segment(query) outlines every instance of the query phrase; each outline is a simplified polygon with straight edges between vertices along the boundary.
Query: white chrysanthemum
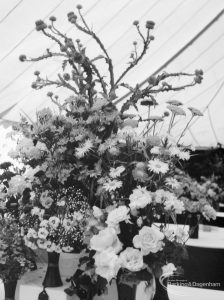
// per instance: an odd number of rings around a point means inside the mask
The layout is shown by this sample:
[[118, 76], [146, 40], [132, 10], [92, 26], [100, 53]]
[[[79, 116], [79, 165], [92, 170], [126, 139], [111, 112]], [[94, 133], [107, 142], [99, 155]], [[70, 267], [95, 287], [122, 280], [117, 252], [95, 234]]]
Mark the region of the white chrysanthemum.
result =
[[117, 180], [109, 180], [103, 184], [103, 189], [109, 192], [114, 191], [122, 186], [122, 182]]
[[189, 234], [184, 229], [180, 227], [177, 227], [176, 231], [175, 232], [176, 241], [179, 243], [185, 243], [188, 238], [189, 238]]
[[72, 221], [69, 219], [65, 218], [63, 221], [63, 226], [65, 229], [66, 230], [70, 230], [72, 225]]
[[86, 153], [90, 151], [93, 147], [93, 144], [91, 140], [89, 139], [87, 140], [82, 144], [81, 145], [81, 146], [76, 148], [76, 157], [80, 158], [85, 156]]
[[110, 168], [110, 171], [109, 176], [112, 178], [116, 178], [120, 176], [125, 170], [124, 166], [120, 166], [116, 168]]
[[180, 150], [178, 147], [174, 146], [172, 147], [170, 147], [169, 150], [171, 156], [179, 156]]
[[156, 203], [164, 203], [166, 201], [172, 201], [175, 197], [176, 196], [172, 193], [168, 191], [162, 190], [164, 189], [161, 189], [157, 190], [154, 194], [154, 198]]
[[178, 157], [182, 160], [189, 160], [190, 158], [190, 153], [187, 151], [180, 151], [178, 155]]
[[216, 218], [216, 212], [212, 206], [208, 204], [206, 204], [203, 208], [202, 213], [204, 217], [208, 220], [212, 219], [215, 220]]
[[148, 164], [148, 166], [149, 170], [153, 172], [158, 174], [160, 173], [165, 174], [169, 170], [169, 166], [168, 164], [163, 162], [158, 159], [153, 159], [155, 160], [150, 160]]
[[166, 178], [165, 182], [167, 183], [165, 184], [173, 188], [174, 189], [176, 189], [180, 187], [180, 185], [178, 181], [174, 178], [168, 177], [170, 178]]

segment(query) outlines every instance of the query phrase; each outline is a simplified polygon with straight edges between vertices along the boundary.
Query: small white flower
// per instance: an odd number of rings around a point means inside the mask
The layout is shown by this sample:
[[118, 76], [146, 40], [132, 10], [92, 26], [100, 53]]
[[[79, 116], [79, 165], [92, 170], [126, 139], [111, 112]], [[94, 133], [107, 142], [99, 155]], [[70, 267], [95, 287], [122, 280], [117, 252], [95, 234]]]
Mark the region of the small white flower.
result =
[[173, 188], [174, 189], [178, 189], [180, 186], [179, 182], [174, 178], [168, 177], [170, 178], [166, 178], [165, 182], [167, 183], [165, 184]]
[[66, 203], [65, 200], [61, 200], [57, 202], [57, 206], [61, 207], [65, 206]]
[[153, 172], [157, 174], [161, 173], [163, 174], [167, 173], [169, 169], [169, 165], [168, 164], [163, 162], [158, 159], [153, 159], [155, 160], [150, 160], [148, 164], [148, 169]]
[[76, 148], [76, 153], [75, 153], [77, 158], [81, 158], [85, 156], [86, 153], [90, 151], [93, 147], [93, 144], [91, 140], [89, 139], [87, 139], [84, 143], [80, 145], [81, 146]]
[[105, 190], [109, 192], [114, 191], [122, 186], [122, 181], [119, 181], [115, 179], [116, 180], [109, 180], [103, 184], [104, 191]]
[[54, 216], [53, 216], [49, 218], [49, 225], [55, 229], [59, 226], [60, 222], [60, 219], [58, 217]]
[[69, 219], [65, 218], [63, 221], [63, 225], [65, 229], [66, 230], [70, 230], [72, 225], [72, 221]]
[[38, 231], [38, 237], [41, 239], [46, 239], [49, 233], [46, 229], [47, 228], [42, 227], [44, 228], [40, 228]]
[[81, 221], [83, 218], [83, 214], [79, 212], [74, 212], [73, 215], [73, 220], [76, 221]]
[[175, 270], [176, 272], [176, 268], [173, 263], [169, 263], [163, 266], [162, 267], [162, 272], [163, 272], [162, 276], [167, 277], [171, 276], [171, 274], [172, 276]]
[[27, 238], [37, 238], [38, 237], [37, 233], [34, 229], [30, 228], [29, 229], [27, 234]]
[[123, 173], [125, 170], [126, 169], [122, 166], [120, 166], [116, 168], [110, 168], [110, 171], [109, 176], [112, 178], [116, 178], [120, 176], [122, 172]]
[[38, 239], [37, 242], [37, 246], [41, 249], [47, 249], [47, 245], [50, 244], [51, 246], [51, 242], [49, 241]]
[[97, 219], [99, 219], [103, 214], [102, 210], [99, 208], [95, 206], [93, 206], [93, 216]]
[[75, 249], [72, 247], [68, 246], [64, 246], [63, 248], [62, 246], [62, 251], [67, 252], [68, 252], [68, 253], [73, 251]]
[[180, 151], [178, 155], [178, 157], [182, 160], [189, 160], [190, 158], [190, 153], [187, 151]]
[[42, 220], [40, 224], [40, 227], [43, 227], [47, 228], [48, 226], [48, 220]]
[[159, 155], [160, 153], [160, 148], [158, 146], [154, 146], [150, 151], [151, 154]]

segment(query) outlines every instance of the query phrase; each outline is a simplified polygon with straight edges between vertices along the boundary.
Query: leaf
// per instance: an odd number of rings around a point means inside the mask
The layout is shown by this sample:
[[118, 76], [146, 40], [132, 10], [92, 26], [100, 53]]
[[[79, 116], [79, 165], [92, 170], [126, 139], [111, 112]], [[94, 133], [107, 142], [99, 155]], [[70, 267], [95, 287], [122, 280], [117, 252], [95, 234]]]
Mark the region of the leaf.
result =
[[64, 71], [67, 65], [68, 61], [69, 60], [64, 60], [62, 63], [62, 67], [63, 71]]

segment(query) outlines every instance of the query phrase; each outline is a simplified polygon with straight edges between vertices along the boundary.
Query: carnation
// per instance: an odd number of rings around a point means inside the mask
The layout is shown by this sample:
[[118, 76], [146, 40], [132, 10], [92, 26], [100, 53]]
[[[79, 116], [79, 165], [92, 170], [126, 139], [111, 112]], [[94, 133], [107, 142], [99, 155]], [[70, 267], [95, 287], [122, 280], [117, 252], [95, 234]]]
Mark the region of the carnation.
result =
[[115, 229], [111, 227], [107, 227], [99, 232], [98, 234], [93, 236], [90, 241], [90, 247], [91, 249], [96, 251], [101, 252], [105, 250], [110, 248], [111, 249], [116, 253], [120, 252], [122, 248], [122, 244], [117, 236], [116, 230]]
[[164, 245], [162, 241], [164, 238], [164, 234], [158, 230], [158, 229], [146, 226], [143, 226], [138, 235], [136, 235], [133, 239], [133, 243], [134, 247], [139, 248], [140, 248], [142, 253], [144, 256], [149, 254], [150, 253], [156, 253], [161, 250], [162, 250], [163, 246]]
[[120, 206], [109, 212], [106, 223], [111, 227], [116, 227], [120, 222], [129, 220], [130, 217], [129, 212], [129, 208], [128, 208], [124, 205], [122, 206]]
[[136, 209], [143, 208], [152, 202], [151, 192], [147, 191], [146, 188], [147, 187], [141, 187], [139, 186], [135, 189], [134, 189], [132, 193], [129, 197], [130, 202], [129, 207], [132, 209]]
[[143, 260], [143, 256], [141, 252], [137, 249], [135, 249], [131, 247], [127, 247], [124, 251], [120, 253], [119, 257], [121, 265], [121, 267], [125, 268], [132, 272], [136, 272], [141, 270], [144, 266]]

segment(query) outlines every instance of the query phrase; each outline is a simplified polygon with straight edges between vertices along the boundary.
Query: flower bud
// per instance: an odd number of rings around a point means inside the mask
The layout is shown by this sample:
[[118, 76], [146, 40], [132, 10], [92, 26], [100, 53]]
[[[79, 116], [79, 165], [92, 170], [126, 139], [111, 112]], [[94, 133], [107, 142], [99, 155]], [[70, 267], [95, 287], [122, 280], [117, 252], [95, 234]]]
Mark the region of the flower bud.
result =
[[157, 80], [156, 76], [150, 76], [148, 79], [148, 83], [154, 85], [155, 85]]
[[64, 73], [63, 76], [64, 80], [68, 81], [69, 79], [70, 81], [70, 74], [66, 73]]
[[66, 52], [67, 51], [67, 47], [65, 46], [61, 46], [60, 48], [61, 52]]
[[133, 45], [136, 46], [137, 44], [136, 40], [135, 42], [134, 40]]
[[39, 20], [35, 22], [36, 26], [36, 30], [39, 31], [43, 30], [47, 28], [47, 26], [44, 21], [40, 20]]
[[82, 8], [82, 5], [79, 4], [75, 7], [79, 10], [83, 9]]
[[156, 38], [152, 35], [150, 35], [149, 38], [150, 40], [154, 40]]
[[147, 29], [154, 29], [155, 23], [152, 21], [147, 21], [145, 26], [146, 26]]
[[35, 76], [39, 76], [40, 74], [40, 72], [39, 71], [35, 71], [34, 74]]
[[198, 76], [198, 75], [201, 76], [203, 75], [203, 70], [199, 69], [200, 70], [196, 69], [195, 71], [195, 75]]
[[52, 97], [53, 96], [53, 92], [50, 92], [50, 90], [47, 94], [48, 97]]
[[203, 78], [203, 77], [199, 75], [194, 77], [194, 81], [199, 84], [202, 82]]
[[167, 111], [164, 112], [164, 117], [168, 117], [169, 116], [169, 112]]
[[80, 39], [76, 39], [76, 42], [79, 43], [80, 43]]
[[34, 81], [31, 85], [31, 88], [36, 89], [37, 87], [36, 81], [35, 83]]
[[26, 61], [27, 58], [26, 55], [23, 54], [19, 56], [19, 60], [22, 62]]
[[55, 22], [56, 21], [56, 17], [55, 16], [51, 16], [49, 19], [50, 21]]
[[139, 25], [139, 21], [137, 20], [136, 19], [133, 23], [134, 26], [138, 26]]

